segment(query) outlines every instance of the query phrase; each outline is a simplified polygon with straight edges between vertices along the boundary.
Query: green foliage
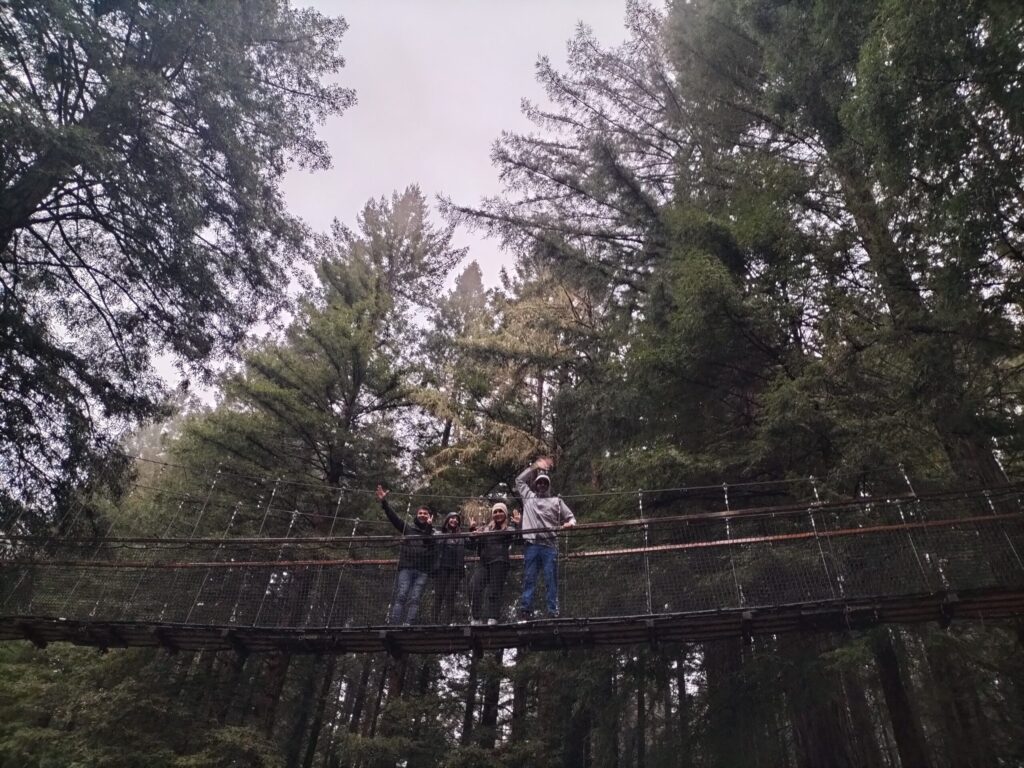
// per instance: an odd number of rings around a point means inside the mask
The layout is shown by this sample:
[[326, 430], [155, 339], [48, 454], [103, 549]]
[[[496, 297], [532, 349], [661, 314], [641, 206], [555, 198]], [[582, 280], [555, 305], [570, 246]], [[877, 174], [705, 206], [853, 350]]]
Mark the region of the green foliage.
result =
[[352, 103], [352, 92], [325, 81], [343, 65], [336, 45], [346, 23], [275, 0], [251, 0], [227, 5], [198, 2], [48, 2], [6, 2], [0, 12], [0, 281], [0, 372], [0, 503], [59, 504], [72, 486], [88, 474], [95, 457], [115, 448], [113, 436], [133, 419], [154, 414], [164, 392], [150, 361], [159, 352], [190, 364], [203, 364], [212, 354], [230, 350], [255, 321], [280, 306], [289, 263], [302, 253], [305, 228], [284, 210], [279, 183], [288, 166], [324, 167], [329, 161], [325, 145], [315, 135], [316, 124]]

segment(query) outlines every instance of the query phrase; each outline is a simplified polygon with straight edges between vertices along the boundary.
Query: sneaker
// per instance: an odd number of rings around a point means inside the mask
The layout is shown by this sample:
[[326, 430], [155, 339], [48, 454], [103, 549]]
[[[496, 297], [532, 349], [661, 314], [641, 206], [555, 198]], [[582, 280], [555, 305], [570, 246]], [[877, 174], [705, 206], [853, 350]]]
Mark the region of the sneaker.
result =
[[559, 611], [549, 612], [548, 617], [551, 619], [556, 619], [560, 618], [560, 613]]
[[477, 626], [482, 624], [482, 621], [479, 619], [473, 618], [470, 623], [473, 626]]
[[486, 623], [489, 626], [497, 625], [498, 623], [497, 619], [493, 618], [489, 618]]
[[518, 621], [521, 623], [526, 622], [532, 620], [533, 616], [531, 611], [527, 610], [520, 610], [518, 617]]

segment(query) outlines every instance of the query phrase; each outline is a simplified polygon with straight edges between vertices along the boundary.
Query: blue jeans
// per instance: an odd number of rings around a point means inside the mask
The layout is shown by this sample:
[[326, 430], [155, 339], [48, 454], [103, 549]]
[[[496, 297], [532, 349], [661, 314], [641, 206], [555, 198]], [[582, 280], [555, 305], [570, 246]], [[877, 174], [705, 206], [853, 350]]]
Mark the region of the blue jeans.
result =
[[392, 625], [403, 624], [411, 624], [415, 619], [418, 612], [420, 599], [428, 578], [427, 572], [412, 568], [403, 568], [398, 571], [392, 604], [387, 623]]
[[543, 569], [544, 576], [547, 607], [550, 614], [555, 616], [558, 612], [557, 559], [557, 548], [528, 542], [525, 547], [524, 560], [524, 582], [520, 608], [524, 612], [531, 612], [539, 570]]

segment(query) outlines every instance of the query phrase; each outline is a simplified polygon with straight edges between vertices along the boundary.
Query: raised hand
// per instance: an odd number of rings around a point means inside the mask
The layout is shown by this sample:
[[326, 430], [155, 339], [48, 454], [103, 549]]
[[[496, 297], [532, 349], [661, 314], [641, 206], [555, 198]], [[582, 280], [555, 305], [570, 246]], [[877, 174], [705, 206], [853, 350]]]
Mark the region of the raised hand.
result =
[[376, 488], [375, 494], [377, 499], [382, 501], [388, 495], [389, 491], [384, 489], [382, 485], [378, 484]]
[[550, 471], [554, 466], [554, 460], [550, 457], [542, 457], [537, 459], [535, 465], [539, 470], [546, 471]]

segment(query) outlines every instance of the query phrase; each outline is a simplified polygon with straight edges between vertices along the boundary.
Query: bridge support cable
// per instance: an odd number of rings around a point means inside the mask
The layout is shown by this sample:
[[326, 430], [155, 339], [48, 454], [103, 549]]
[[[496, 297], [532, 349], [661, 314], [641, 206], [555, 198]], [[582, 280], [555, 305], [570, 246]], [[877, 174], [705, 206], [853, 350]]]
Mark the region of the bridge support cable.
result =
[[[1000, 529], [1007, 544], [1018, 566], [1024, 571], [1024, 561], [1021, 556], [1020, 551], [1008, 534], [1002, 524], [1000, 524]], [[986, 502], [993, 515], [998, 516], [998, 512], [993, 501], [991, 492], [987, 488], [984, 492]], [[1019, 504], [1019, 496], [1018, 498], [1018, 506]]]
[[[139, 592], [141, 586], [150, 569], [141, 570], [134, 586], [128, 598], [124, 603], [122, 613], [120, 618], [124, 621], [130, 614], [130, 610]], [[168, 537], [181, 516], [181, 512], [184, 506], [184, 500], [180, 500], [175, 513], [171, 515], [163, 534], [164, 539]]]
[[[278, 476], [275, 480], [267, 501], [256, 535], [257, 539], [263, 536], [266, 529], [267, 522], [272, 510], [273, 504], [279, 489], [282, 480]], [[232, 608], [231, 619], [233, 623], [238, 621], [240, 606], [239, 602], [241, 594], [247, 594], [247, 583], [250, 577], [250, 570], [246, 569], [242, 571], [242, 585], [239, 591], [239, 597], [235, 600]], [[257, 508], [262, 508], [262, 494], [257, 499]]]
[[[192, 527], [189, 537], [194, 537], [200, 525], [222, 472], [221, 466], [219, 464], [214, 473], [203, 503], [197, 515], [195, 522]], [[164, 619], [169, 602], [165, 602], [160, 614], [160, 621]], [[172, 594], [177, 584], [178, 576], [177, 571], [175, 573], [171, 588]]]
[[294, 510], [291, 517], [284, 539], [277, 554], [277, 562], [283, 566], [276, 569], [271, 569], [268, 575], [261, 599], [252, 624], [253, 628], [258, 626], [267, 598], [271, 593], [284, 589], [285, 583], [293, 573], [287, 569], [287, 564], [281, 564], [287, 544], [287, 540], [294, 529], [298, 514], [298, 510]]
[[[420, 603], [420, 623], [410, 627], [385, 626], [401, 537], [368, 535], [358, 518], [341, 536], [340, 497], [330, 499], [335, 512], [326, 535], [303, 535], [299, 510], [291, 510], [284, 536], [240, 534], [247, 508], [225, 506], [215, 538], [196, 537], [212, 521], [210, 493], [193, 521], [180, 503], [174, 519], [185, 518], [187, 537], [28, 540], [14, 537], [18, 557], [0, 561], [0, 592], [8, 597], [0, 613], [0, 639], [33, 637], [42, 643], [60, 639], [102, 646], [162, 644], [179, 648], [237, 646], [256, 652], [274, 647], [332, 652], [379, 649], [381, 631], [398, 653], [434, 652], [449, 649], [600, 644], [685, 640], [789, 631], [826, 631], [872, 625], [882, 621], [942, 621], [1001, 618], [1024, 615], [1024, 514], [1019, 505], [1021, 486], [978, 491], [822, 501], [823, 494], [786, 506], [737, 508], [726, 486], [709, 512], [683, 514], [662, 504], [652, 518], [649, 491], [636, 490], [638, 519], [584, 524], [559, 532], [560, 618], [514, 623], [523, 578], [521, 550], [516, 547], [500, 598], [498, 627], [469, 627], [468, 580], [463, 580], [452, 626], [430, 625], [435, 590], [427, 588]], [[272, 505], [263, 498], [260, 509], [266, 522]]]
[[[332, 622], [340, 593], [344, 582], [344, 566], [340, 566], [336, 576], [336, 583], [330, 606], [325, 615], [325, 628], [332, 626]], [[352, 548], [357, 536], [357, 530], [360, 523], [359, 517], [354, 520], [347, 551], [346, 558], [350, 562], [352, 559]], [[390, 612], [390, 603], [388, 609]], [[343, 626], [347, 626], [346, 622]]]
[[[308, 596], [308, 607], [305, 619], [304, 624], [308, 626], [312, 625], [312, 617], [316, 607], [317, 597], [319, 593], [323, 572], [323, 565], [318, 567], [311, 589]], [[330, 527], [327, 534], [328, 539], [333, 537], [344, 495], [343, 489], [339, 489], [337, 501], [335, 505]]]
[[[223, 541], [218, 545], [213, 555], [213, 563], [219, 562], [224, 549], [225, 542], [237, 518], [241, 502], [237, 502], [232, 509], [225, 529], [222, 535]], [[183, 622], [189, 624], [197, 607], [201, 604], [200, 599], [213, 571], [213, 568], [208, 568], [204, 574]]]
[[[825, 555], [814, 514], [813, 506], [808, 509], [808, 516], [814, 536], [826, 581], [829, 587], [832, 597], [836, 598], [836, 592], [831, 573]], [[821, 501], [813, 474], [809, 479], [813, 490], [815, 503], [819, 505]]]
[[651, 577], [649, 553], [650, 542], [649, 541], [649, 527], [644, 517], [643, 502], [643, 493], [642, 489], [637, 489], [639, 518], [643, 523], [642, 527], [643, 533], [644, 561], [644, 566], [646, 585], [645, 593], [647, 612], [653, 615]]

